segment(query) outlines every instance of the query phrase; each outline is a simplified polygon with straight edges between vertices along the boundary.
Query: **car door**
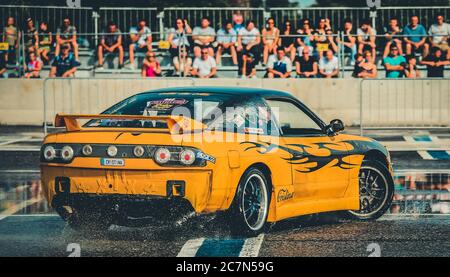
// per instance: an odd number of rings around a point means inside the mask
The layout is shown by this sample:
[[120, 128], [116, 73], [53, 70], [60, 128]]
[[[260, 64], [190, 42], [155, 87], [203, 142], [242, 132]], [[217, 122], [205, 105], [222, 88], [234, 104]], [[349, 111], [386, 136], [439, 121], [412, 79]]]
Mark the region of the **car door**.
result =
[[348, 153], [346, 145], [342, 140], [340, 135], [334, 136], [328, 136], [323, 131], [324, 124], [314, 115], [300, 103], [290, 98], [267, 98], [266, 101], [271, 110], [280, 130], [281, 136], [280, 145], [280, 149], [290, 153], [290, 157], [285, 161], [291, 166], [294, 190], [294, 198], [296, 201], [330, 199], [343, 197], [348, 186], [349, 182], [349, 169], [350, 165], [346, 157]]

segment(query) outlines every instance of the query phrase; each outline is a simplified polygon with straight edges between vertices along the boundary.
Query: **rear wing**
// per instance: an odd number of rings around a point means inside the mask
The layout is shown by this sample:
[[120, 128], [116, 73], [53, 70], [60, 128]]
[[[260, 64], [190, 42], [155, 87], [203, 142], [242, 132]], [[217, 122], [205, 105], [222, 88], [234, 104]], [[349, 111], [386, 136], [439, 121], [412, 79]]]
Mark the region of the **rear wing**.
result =
[[200, 122], [187, 117], [181, 116], [151, 116], [129, 115], [100, 114], [96, 115], [88, 115], [84, 114], [80, 115], [68, 114], [57, 114], [55, 118], [55, 127], [66, 127], [66, 131], [80, 131], [84, 129], [79, 123], [78, 119], [105, 119], [128, 120], [161, 121], [166, 121], [168, 129], [171, 134], [179, 134], [195, 130], [204, 130], [206, 127], [206, 125]]

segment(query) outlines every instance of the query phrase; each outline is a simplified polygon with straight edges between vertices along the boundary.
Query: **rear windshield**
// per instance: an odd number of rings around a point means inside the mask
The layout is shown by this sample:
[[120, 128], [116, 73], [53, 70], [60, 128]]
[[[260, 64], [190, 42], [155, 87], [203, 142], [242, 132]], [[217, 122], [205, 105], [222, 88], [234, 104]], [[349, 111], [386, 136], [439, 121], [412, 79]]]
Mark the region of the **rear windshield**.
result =
[[[170, 115], [181, 115], [198, 120], [207, 125], [215, 118], [211, 117], [212, 111], [218, 109], [223, 112], [225, 106], [231, 105], [234, 100], [230, 95], [213, 94], [203, 93], [145, 93], [130, 97], [120, 102], [103, 112], [102, 114], [129, 115], [161, 116]], [[117, 127], [140, 128], [167, 128], [166, 121], [160, 121], [126, 120], [104, 119], [92, 120], [85, 124], [85, 127]]]

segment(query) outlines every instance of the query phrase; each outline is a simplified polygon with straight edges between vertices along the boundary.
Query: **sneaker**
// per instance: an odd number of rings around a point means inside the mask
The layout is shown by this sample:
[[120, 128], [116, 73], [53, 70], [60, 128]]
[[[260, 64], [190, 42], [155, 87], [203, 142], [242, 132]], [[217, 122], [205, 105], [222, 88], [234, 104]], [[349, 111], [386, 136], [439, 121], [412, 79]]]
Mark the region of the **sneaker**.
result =
[[104, 66], [102, 65], [98, 65], [97, 68], [97, 70], [104, 70]]

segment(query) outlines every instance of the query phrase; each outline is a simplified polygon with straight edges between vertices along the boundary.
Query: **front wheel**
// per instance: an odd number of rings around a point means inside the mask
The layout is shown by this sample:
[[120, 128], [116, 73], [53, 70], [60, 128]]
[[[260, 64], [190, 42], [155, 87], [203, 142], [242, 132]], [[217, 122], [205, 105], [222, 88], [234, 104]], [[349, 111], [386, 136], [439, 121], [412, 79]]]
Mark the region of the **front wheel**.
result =
[[234, 201], [230, 210], [232, 223], [231, 226], [233, 234], [255, 236], [265, 231], [267, 224], [267, 219], [271, 197], [270, 184], [265, 174], [259, 168], [253, 168], [245, 172], [240, 181]]
[[386, 166], [379, 162], [370, 160], [364, 160], [359, 173], [359, 180], [360, 210], [347, 211], [347, 215], [351, 218], [361, 220], [374, 220], [382, 216], [390, 206], [393, 198], [394, 190], [394, 186], [393, 179]]

